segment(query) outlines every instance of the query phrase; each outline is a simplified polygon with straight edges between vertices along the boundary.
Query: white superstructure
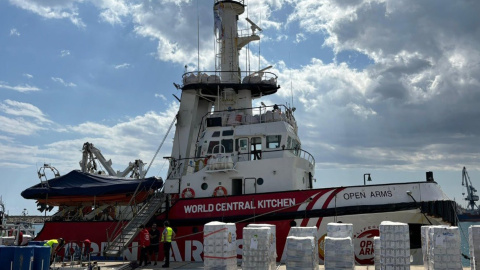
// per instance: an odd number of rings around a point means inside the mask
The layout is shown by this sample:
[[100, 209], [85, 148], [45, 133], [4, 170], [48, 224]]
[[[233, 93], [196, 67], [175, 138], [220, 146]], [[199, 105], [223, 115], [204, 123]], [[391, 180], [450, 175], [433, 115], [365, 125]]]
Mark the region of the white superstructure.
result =
[[216, 1], [214, 7], [218, 62], [220, 69], [212, 72], [195, 72], [184, 74], [180, 107], [178, 114], [169, 171], [165, 186], [165, 193], [178, 194], [183, 198], [236, 195], [280, 191], [311, 189], [313, 184], [314, 162], [312, 155], [300, 149], [301, 144], [297, 134], [297, 125], [293, 114], [295, 109], [280, 105], [252, 107], [252, 100], [276, 92], [278, 88], [276, 75], [265, 71], [270, 67], [254, 72], [244, 72], [240, 70], [239, 63], [240, 49], [252, 41], [261, 39], [254, 31], [262, 31], [255, 23], [247, 19], [250, 26], [249, 35], [239, 36], [237, 29], [238, 16], [244, 12], [243, 1]]

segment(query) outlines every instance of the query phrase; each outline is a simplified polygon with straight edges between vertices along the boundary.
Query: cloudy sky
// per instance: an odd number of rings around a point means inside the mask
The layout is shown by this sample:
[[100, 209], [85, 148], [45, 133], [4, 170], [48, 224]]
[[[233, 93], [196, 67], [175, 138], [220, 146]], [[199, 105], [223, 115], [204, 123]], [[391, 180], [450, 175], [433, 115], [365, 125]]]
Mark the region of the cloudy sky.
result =
[[[248, 48], [251, 59], [247, 65], [242, 58], [242, 69], [256, 70], [272, 65], [281, 86], [277, 94], [263, 98], [264, 103], [294, 104], [296, 113], [303, 148], [314, 155], [316, 162], [316, 187], [363, 184], [363, 173], [371, 173], [374, 184], [425, 180], [425, 171], [433, 171], [435, 179], [452, 199], [462, 202], [461, 169], [466, 166], [475, 185], [480, 189], [480, 101], [480, 2], [473, 0], [301, 0], [244, 0], [248, 7], [238, 23], [241, 29], [248, 29], [245, 20], [247, 16], [263, 29], [261, 42], [252, 42]], [[36, 172], [45, 162], [57, 167], [62, 174], [79, 167], [83, 142], [92, 142], [112, 161], [114, 169], [123, 170], [129, 162], [139, 158], [149, 163], [179, 107], [174, 95], [182, 95], [171, 83], [180, 83], [185, 69], [214, 70], [213, 0], [175, 0], [153, 1], [125, 0], [0, 0], [0, 168], [2, 172], [0, 193], [11, 214], [20, 214], [25, 207], [31, 215], [37, 213], [35, 203], [21, 198], [20, 191], [39, 182]], [[167, 166], [161, 157], [170, 155], [172, 131], [148, 174], [164, 177]]]

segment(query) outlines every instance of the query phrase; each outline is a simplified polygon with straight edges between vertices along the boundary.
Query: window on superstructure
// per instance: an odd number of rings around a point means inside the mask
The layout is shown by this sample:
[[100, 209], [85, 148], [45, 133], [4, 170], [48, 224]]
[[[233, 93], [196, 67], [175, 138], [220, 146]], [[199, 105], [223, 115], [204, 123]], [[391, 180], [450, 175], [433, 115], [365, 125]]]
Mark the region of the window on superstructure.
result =
[[219, 153], [219, 141], [210, 141], [208, 148], [207, 154], [208, 153], [210, 154], [215, 153]]
[[213, 131], [212, 137], [220, 137], [220, 131], [215, 131], [214, 133]]
[[292, 142], [292, 152], [296, 155], [298, 155], [301, 145], [300, 144], [296, 139], [293, 139]]
[[225, 130], [222, 132], [222, 136], [232, 136], [234, 132], [232, 131], [234, 130]]
[[236, 139], [236, 150], [239, 151], [244, 152], [248, 151], [248, 139], [246, 138], [242, 138], [240, 139]]
[[225, 151], [225, 153], [232, 153], [233, 151], [233, 139], [225, 139], [221, 141], [222, 147], [223, 145], [221, 152]]
[[286, 148], [289, 149], [290, 149], [292, 144], [291, 145], [292, 141], [292, 139], [289, 135], [287, 139], [287, 144]]
[[262, 155], [262, 138], [260, 137], [254, 137], [252, 138], [251, 139], [251, 160], [260, 160]]
[[267, 136], [266, 137], [266, 147], [270, 149], [272, 149], [279, 148], [280, 146], [281, 139], [281, 135], [269, 135]]

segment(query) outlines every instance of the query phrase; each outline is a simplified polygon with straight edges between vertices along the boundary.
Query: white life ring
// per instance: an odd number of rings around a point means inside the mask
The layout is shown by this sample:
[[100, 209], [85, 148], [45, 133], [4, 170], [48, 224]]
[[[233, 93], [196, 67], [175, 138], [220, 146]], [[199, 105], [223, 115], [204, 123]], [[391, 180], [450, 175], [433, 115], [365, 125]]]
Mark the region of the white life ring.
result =
[[186, 188], [182, 191], [181, 196], [183, 198], [193, 198], [195, 197], [195, 193], [194, 189], [190, 188]]
[[228, 195], [227, 190], [226, 188], [222, 186], [219, 186], [214, 190], [213, 195], [215, 197], [219, 197], [226, 196]]

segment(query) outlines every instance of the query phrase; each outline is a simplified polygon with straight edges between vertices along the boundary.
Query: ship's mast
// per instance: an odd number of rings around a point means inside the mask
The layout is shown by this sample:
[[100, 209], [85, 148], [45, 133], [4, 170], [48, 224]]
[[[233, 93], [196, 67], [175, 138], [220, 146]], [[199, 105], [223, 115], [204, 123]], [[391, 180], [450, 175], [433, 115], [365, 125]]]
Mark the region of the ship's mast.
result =
[[272, 73], [267, 74], [264, 70], [254, 72], [250, 74], [241, 71], [239, 65], [239, 50], [252, 41], [261, 39], [254, 32], [261, 29], [248, 18], [247, 22], [251, 25], [251, 33], [239, 36], [237, 28], [238, 17], [245, 12], [245, 6], [243, 1], [223, 0], [225, 1], [215, 0], [213, 9], [214, 15], [217, 49], [217, 61], [219, 65], [214, 72], [204, 71], [189, 72], [183, 75], [183, 85], [178, 87], [182, 92], [171, 156], [170, 161], [169, 177], [176, 178], [186, 172], [187, 163], [192, 162], [190, 158], [195, 156], [195, 144], [205, 115], [211, 112], [213, 107], [215, 111], [226, 111], [241, 110], [246, 115], [251, 114], [252, 99], [275, 93], [279, 87], [276, 83], [276, 75]]

